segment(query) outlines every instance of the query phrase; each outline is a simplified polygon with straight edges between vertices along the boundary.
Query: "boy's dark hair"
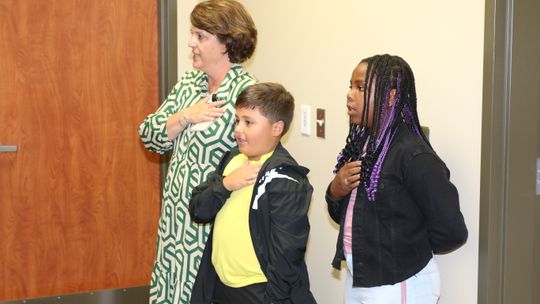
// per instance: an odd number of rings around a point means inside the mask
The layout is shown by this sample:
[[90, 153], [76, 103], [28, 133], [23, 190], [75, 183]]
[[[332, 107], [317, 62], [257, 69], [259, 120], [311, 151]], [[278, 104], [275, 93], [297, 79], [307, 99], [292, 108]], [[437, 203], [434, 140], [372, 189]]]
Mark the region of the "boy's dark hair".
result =
[[287, 132], [293, 118], [294, 110], [294, 98], [281, 84], [268, 82], [266, 83], [260, 83], [247, 87], [242, 93], [238, 95], [236, 102], [236, 108], [243, 108], [248, 107], [252, 109], [257, 108], [263, 116], [265, 116], [270, 122], [284, 121], [284, 127], [282, 136]]
[[[339, 154], [334, 172], [337, 172], [347, 161], [362, 160], [362, 169], [360, 181], [367, 191], [369, 200], [374, 201], [377, 190], [380, 172], [389, 147], [396, 132], [400, 126], [407, 126], [431, 147], [430, 143], [421, 129], [417, 111], [417, 100], [414, 75], [409, 65], [401, 57], [385, 54], [366, 58], [359, 63], [366, 63], [367, 67], [365, 83], [366, 87], [364, 95], [364, 108], [361, 122], [367, 121], [369, 108], [373, 106], [373, 125], [369, 129], [362, 124], [358, 125], [351, 123], [345, 146]], [[390, 104], [390, 90], [396, 90], [394, 103]], [[375, 101], [371, 105], [370, 100]], [[362, 151], [363, 147], [367, 148]]]

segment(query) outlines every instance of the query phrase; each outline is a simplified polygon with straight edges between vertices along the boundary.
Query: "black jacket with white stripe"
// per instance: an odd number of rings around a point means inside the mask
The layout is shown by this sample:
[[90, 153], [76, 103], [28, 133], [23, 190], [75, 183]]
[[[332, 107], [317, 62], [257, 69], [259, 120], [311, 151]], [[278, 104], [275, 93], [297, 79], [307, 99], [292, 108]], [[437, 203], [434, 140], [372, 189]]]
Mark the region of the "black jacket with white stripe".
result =
[[[307, 214], [313, 189], [307, 178], [308, 169], [299, 165], [282, 145], [278, 144], [272, 155], [265, 162], [259, 172], [250, 203], [249, 224], [253, 246], [261, 268], [267, 279], [265, 303], [316, 303], [310, 289], [308, 273], [304, 258], [310, 227]], [[200, 223], [213, 222], [214, 218], [231, 194], [223, 185], [223, 171], [232, 158], [240, 153], [237, 149], [225, 154], [216, 171], [203, 183], [194, 189], [190, 203], [190, 214], [193, 220]], [[213, 230], [209, 236], [193, 288], [191, 303], [201, 304], [211, 303], [216, 283], [219, 279], [211, 262]]]

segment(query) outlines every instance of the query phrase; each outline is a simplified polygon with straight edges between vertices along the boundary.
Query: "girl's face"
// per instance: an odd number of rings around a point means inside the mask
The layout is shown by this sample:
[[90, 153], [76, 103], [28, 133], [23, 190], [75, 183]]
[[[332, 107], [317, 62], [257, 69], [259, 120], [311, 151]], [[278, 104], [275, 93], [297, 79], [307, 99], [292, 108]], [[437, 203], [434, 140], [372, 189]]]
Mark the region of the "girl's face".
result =
[[192, 26], [191, 31], [191, 38], [189, 41], [188, 45], [192, 50], [192, 56], [193, 54], [192, 63], [193, 67], [206, 73], [217, 65], [221, 64], [224, 62], [230, 62], [226, 50], [226, 46], [219, 41], [216, 35], [214, 35], [204, 30]]
[[362, 122], [362, 118], [365, 106], [364, 101], [364, 95], [366, 92], [366, 77], [367, 63], [361, 63], [353, 70], [350, 82], [350, 88], [347, 94], [347, 102], [346, 102], [348, 113], [352, 123], [369, 128], [373, 125], [373, 112], [374, 107], [373, 98], [373, 92], [371, 95], [367, 120]]

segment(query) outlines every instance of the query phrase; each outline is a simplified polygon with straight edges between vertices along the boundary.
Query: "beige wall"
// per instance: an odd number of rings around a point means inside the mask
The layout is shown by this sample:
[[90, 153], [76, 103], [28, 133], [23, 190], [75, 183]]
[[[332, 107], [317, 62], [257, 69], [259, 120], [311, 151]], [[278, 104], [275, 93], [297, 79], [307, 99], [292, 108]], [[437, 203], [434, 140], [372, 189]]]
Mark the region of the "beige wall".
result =
[[[345, 273], [333, 272], [330, 263], [334, 253], [337, 229], [327, 215], [324, 192], [330, 179], [336, 156], [343, 145], [348, 128], [345, 99], [352, 70], [361, 59], [377, 53], [388, 53], [402, 56], [412, 67], [416, 77], [420, 122], [429, 127], [432, 145], [450, 168], [453, 181], [459, 189], [462, 209], [469, 229], [469, 242], [453, 254], [436, 257], [441, 269], [442, 293], [440, 304], [461, 303], [477, 303], [477, 291], [481, 112], [482, 66], [484, 12], [484, 1], [477, 0], [437, 1], [426, 0], [408, 1], [389, 0], [379, 1], [351, 0], [276, 0], [270, 1], [242, 0], [252, 14], [259, 31], [259, 44], [254, 58], [247, 64], [247, 68], [262, 81], [273, 81], [283, 83], [295, 96], [297, 105], [296, 119], [284, 143], [298, 161], [311, 169], [310, 179], [315, 189], [310, 212], [312, 230], [307, 256], [313, 291], [319, 303], [341, 303]], [[325, 108], [327, 117], [326, 139], [315, 138], [315, 126], [312, 121], [312, 135], [308, 137], [299, 134], [299, 105], [312, 105], [312, 120], [315, 115], [315, 108]], [[189, 50], [186, 46], [189, 29], [188, 13], [197, 2], [193, 0], [179, 2], [179, 72], [190, 67]]]

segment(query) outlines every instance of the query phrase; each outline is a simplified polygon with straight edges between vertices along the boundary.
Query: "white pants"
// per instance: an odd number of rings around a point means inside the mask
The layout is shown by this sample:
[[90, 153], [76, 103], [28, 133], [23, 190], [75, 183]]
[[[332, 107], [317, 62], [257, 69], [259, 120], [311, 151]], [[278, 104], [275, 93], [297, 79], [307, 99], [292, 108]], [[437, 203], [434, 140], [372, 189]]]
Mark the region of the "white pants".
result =
[[348, 268], [345, 291], [345, 304], [437, 304], [440, 294], [440, 279], [438, 265], [433, 257], [426, 266], [421, 271], [404, 281], [393, 285], [385, 285], [367, 288], [355, 287], [352, 286], [352, 254], [346, 254], [346, 259]]

